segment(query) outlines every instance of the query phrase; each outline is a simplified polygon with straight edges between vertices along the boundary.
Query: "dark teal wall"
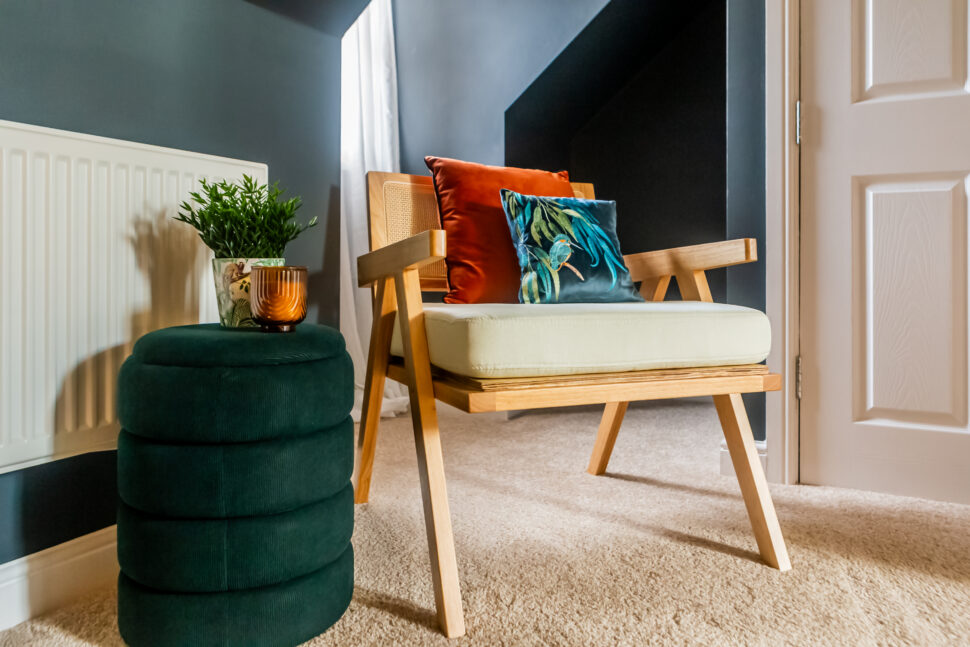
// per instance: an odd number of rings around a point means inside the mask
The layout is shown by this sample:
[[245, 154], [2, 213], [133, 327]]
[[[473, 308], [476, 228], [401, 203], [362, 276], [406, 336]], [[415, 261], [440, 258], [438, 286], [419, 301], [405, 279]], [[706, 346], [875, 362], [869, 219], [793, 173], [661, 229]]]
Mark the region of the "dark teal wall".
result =
[[402, 171], [421, 175], [427, 172], [423, 159], [426, 155], [455, 157], [488, 164], [504, 165], [504, 112], [605, 4], [605, 0], [393, 0], [398, 75]]
[[4, 119], [211, 154], [268, 163], [271, 178], [305, 199], [301, 217], [320, 216], [321, 224], [290, 245], [286, 256], [292, 263], [307, 265], [313, 275], [311, 317], [328, 324], [337, 322], [337, 242], [339, 167], [339, 105], [340, 38], [242, 0], [0, 0], [0, 118]]
[[100, 451], [86, 454], [17, 471], [0, 474], [0, 564], [98, 530], [114, 523], [116, 504], [116, 451]]
[[[688, 24], [666, 31], [664, 44], [571, 139], [571, 171], [577, 179], [594, 182], [599, 197], [617, 201], [618, 231], [625, 254], [721, 240], [725, 237], [726, 162], [725, 139], [725, 8], [722, 2], [697, 3]], [[725, 272], [716, 270], [707, 276], [715, 301], [725, 301]], [[668, 298], [679, 298], [675, 283]]]
[[[726, 10], [723, 0], [707, 0], [689, 5], [656, 0], [612, 0], [505, 113], [506, 162], [514, 166], [568, 168], [573, 178], [594, 183], [598, 197], [617, 201], [618, 233], [623, 252], [631, 253], [722, 240], [725, 235], [726, 158], [725, 147]], [[725, 272], [717, 271], [708, 276], [715, 300], [725, 300]], [[674, 283], [669, 298], [680, 298]]]
[[[767, 252], [765, 245], [766, 210], [765, 185], [765, 32], [764, 0], [728, 0], [727, 27], [727, 194], [726, 221], [728, 238], [755, 237], [758, 241], [759, 262], [727, 268], [727, 302], [765, 310], [766, 280], [764, 259]], [[751, 394], [743, 396], [756, 439], [765, 439], [765, 394]]]
[[[287, 248], [288, 261], [309, 266], [311, 273], [311, 318], [334, 325], [337, 321], [340, 38], [242, 0], [0, 0], [0, 119], [4, 119], [182, 149], [268, 163], [270, 176], [304, 199], [303, 218], [318, 215], [322, 223]], [[0, 563], [114, 523], [114, 452], [76, 457], [0, 476]]]

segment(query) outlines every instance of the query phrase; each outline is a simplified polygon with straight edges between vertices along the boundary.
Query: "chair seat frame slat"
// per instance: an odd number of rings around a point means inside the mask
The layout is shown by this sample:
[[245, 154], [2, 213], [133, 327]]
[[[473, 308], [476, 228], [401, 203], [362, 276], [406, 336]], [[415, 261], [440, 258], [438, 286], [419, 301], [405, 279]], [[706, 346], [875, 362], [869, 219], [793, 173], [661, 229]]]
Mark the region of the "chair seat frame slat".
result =
[[[358, 258], [358, 285], [374, 285], [374, 326], [371, 336], [354, 482], [356, 503], [365, 503], [368, 498], [385, 378], [403, 383], [409, 390], [437, 616], [443, 633], [450, 638], [463, 635], [465, 630], [435, 404], [437, 399], [470, 413], [592, 404], [606, 405], [587, 469], [593, 475], [604, 474], [630, 401], [712, 395], [762, 560], [780, 571], [790, 570], [790, 562], [741, 397], [743, 393], [776, 391], [782, 387], [781, 377], [760, 364], [516, 378], [475, 378], [447, 373], [431, 365], [420, 292], [448, 289], [442, 261], [446, 254], [446, 236], [430, 213], [436, 208], [430, 177], [370, 172], [367, 177], [371, 252]], [[755, 239], [742, 239], [627, 255], [624, 259], [645, 300], [663, 301], [674, 277], [684, 300], [713, 301], [704, 271], [757, 260]], [[390, 346], [395, 319], [401, 326], [405, 358], [390, 357]], [[591, 184], [572, 183], [576, 196], [590, 199], [596, 197]], [[394, 201], [386, 199], [385, 185], [394, 185]], [[397, 239], [402, 231], [411, 234]]]
[[[531, 386], [511, 384], [503, 388], [493, 384], [475, 384], [469, 378], [455, 379], [439, 375], [432, 380], [435, 398], [468, 413], [482, 413], [596, 404], [624, 401], [640, 401], [684, 397], [710, 396], [724, 394], [775, 391], [781, 389], [781, 377], [771, 373], [762, 365], [755, 365], [764, 370], [740, 371], [736, 372], [714, 369], [706, 375], [699, 369], [684, 369], [680, 371], [664, 371], [665, 376], [652, 376], [650, 370], [635, 374], [623, 381], [613, 380], [611, 374], [589, 376], [586, 381], [536, 383]], [[387, 377], [406, 385], [408, 381], [403, 365], [391, 362], [388, 366]]]
[[[653, 382], [674, 379], [746, 376], [751, 375], [765, 375], [769, 373], [768, 367], [763, 364], [746, 364], [723, 366], [675, 368], [611, 372], [581, 373], [524, 377], [482, 378], [463, 376], [433, 367], [435, 378], [465, 386], [471, 391], [496, 391], [530, 389], [536, 386], [558, 386], [602, 385], [641, 382]], [[401, 362], [400, 358], [392, 357], [390, 363]]]

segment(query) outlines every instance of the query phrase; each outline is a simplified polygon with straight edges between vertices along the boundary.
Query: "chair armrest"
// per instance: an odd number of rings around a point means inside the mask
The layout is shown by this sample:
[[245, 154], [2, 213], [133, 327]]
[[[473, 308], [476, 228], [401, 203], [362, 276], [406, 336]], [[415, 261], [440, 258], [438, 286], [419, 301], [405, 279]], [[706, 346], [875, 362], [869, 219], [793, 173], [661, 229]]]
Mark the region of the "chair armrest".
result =
[[624, 256], [624, 260], [630, 272], [632, 281], [641, 281], [678, 275], [687, 275], [695, 271], [702, 271], [757, 261], [756, 238], [746, 238], [718, 242], [673, 248]]
[[382, 278], [412, 268], [416, 268], [444, 258], [446, 253], [446, 236], [444, 230], [427, 230], [411, 237], [362, 255], [357, 259], [358, 275], [358, 286], [364, 287]]

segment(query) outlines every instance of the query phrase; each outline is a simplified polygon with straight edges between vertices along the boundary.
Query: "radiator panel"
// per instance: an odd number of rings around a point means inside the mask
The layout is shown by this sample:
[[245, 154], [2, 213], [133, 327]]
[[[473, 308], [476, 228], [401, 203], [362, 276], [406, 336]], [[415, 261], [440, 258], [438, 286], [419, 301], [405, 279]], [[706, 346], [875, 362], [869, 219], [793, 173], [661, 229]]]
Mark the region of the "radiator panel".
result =
[[262, 164], [0, 121], [0, 472], [51, 458], [114, 447], [117, 431], [115, 378], [135, 339], [147, 332], [165, 326], [218, 320], [208, 252], [192, 228], [171, 218], [201, 179], [239, 178], [246, 173], [265, 183], [268, 169]]

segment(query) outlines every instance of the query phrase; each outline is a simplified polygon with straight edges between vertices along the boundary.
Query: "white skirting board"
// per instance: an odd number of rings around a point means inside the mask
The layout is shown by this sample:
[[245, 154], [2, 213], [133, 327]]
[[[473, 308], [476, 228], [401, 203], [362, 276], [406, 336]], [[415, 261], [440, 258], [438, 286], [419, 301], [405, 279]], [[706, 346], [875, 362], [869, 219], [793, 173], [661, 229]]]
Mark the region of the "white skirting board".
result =
[[[728, 448], [726, 444], [722, 439], [720, 447], [720, 473], [725, 476], [736, 477]], [[755, 444], [762, 467], [767, 474], [767, 446], [765, 441], [757, 441], [756, 439]]]
[[39, 552], [0, 565], [0, 631], [70, 603], [87, 593], [114, 583], [117, 579], [119, 568], [117, 560], [116, 526], [111, 526]]

